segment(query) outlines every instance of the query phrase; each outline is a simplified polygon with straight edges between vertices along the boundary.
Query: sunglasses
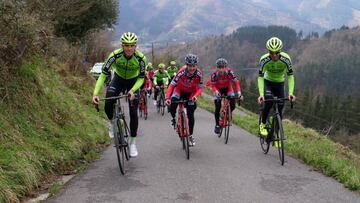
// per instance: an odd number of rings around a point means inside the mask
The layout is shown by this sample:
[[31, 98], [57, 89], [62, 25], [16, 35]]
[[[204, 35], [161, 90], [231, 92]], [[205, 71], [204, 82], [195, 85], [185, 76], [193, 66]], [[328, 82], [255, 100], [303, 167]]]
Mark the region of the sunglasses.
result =
[[279, 52], [270, 52], [270, 55], [279, 55], [281, 53]]
[[137, 45], [135, 44], [123, 44], [124, 47], [135, 47]]
[[218, 69], [222, 69], [226, 67], [224, 66], [217, 66]]

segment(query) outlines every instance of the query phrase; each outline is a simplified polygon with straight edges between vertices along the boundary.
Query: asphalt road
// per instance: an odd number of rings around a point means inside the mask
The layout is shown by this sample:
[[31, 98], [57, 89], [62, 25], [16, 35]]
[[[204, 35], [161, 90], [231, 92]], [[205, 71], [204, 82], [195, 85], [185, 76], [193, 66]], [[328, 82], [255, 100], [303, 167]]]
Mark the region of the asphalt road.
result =
[[186, 159], [185, 154], [181, 147], [180, 142], [170, 124], [170, 115], [159, 116], [151, 104], [149, 119], [145, 121], [140, 118], [140, 124], [137, 142], [139, 156], [130, 160], [126, 176], [122, 176], [119, 171], [114, 148], [110, 146], [105, 150], [100, 159], [90, 166], [88, 170], [72, 179], [58, 195], [46, 201], [49, 202], [147, 202], [282, 202], [342, 202], [360, 202], [359, 195], [346, 189], [340, 183], [313, 170], [299, 161], [287, 156], [283, 167], [279, 161], [277, 151], [272, 147], [268, 155], [263, 155], [256, 137], [236, 126], [231, 127], [229, 142], [226, 146], [223, 141], [213, 134], [214, 120], [213, 115], [206, 111], [198, 108], [195, 113], [196, 121], [194, 133], [197, 145], [191, 149], [190, 160]]

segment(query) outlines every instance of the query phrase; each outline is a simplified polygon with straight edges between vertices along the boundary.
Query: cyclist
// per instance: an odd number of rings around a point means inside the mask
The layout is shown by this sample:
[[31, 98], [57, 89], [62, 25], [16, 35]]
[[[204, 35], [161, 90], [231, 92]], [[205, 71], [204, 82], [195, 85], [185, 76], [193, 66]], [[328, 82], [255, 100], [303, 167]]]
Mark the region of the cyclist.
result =
[[176, 126], [175, 125], [175, 121], [176, 111], [178, 105], [177, 103], [173, 103], [170, 101], [178, 101], [181, 99], [186, 100], [190, 100], [184, 105], [187, 110], [187, 114], [189, 123], [189, 128], [190, 136], [189, 138], [190, 142], [190, 146], [195, 146], [195, 141], [193, 137], [193, 130], [195, 122], [194, 116], [194, 112], [197, 106], [196, 105], [197, 98], [201, 95], [203, 86], [203, 75], [198, 65], [198, 57], [193, 54], [187, 54], [185, 58], [185, 66], [181, 67], [174, 78], [171, 82], [167, 90], [166, 95], [166, 104], [170, 106], [170, 111], [172, 118], [172, 125]]
[[154, 104], [157, 105], [157, 97], [160, 90], [160, 86], [161, 86], [164, 84], [166, 86], [168, 85], [170, 77], [168, 73], [165, 69], [165, 65], [164, 63], [160, 63], [159, 65], [158, 63], [158, 69], [159, 70], [155, 71], [153, 79], [154, 93]]
[[[107, 75], [109, 75], [112, 68], [115, 74], [106, 92], [106, 97], [118, 96], [122, 92], [127, 92], [130, 100], [129, 104], [130, 124], [130, 132], [131, 136], [130, 141], [130, 156], [135, 157], [139, 154], [138, 153], [135, 142], [136, 140], [138, 125], [138, 117], [137, 113], [138, 105], [138, 100], [135, 96], [144, 82], [145, 72], [147, 61], [146, 56], [136, 49], [138, 38], [134, 33], [129, 32], [122, 34], [121, 38], [122, 48], [113, 51], [109, 56], [102, 70], [102, 72], [96, 84], [92, 100], [95, 105], [99, 105], [99, 99], [98, 95]], [[105, 111], [109, 120], [113, 119], [113, 106], [116, 101], [114, 100], [105, 100]], [[114, 125], [112, 121], [110, 125]]]
[[214, 96], [215, 112], [215, 126], [214, 133], [219, 134], [221, 129], [219, 124], [219, 120], [221, 105], [221, 96], [225, 94], [230, 101], [230, 106], [232, 112], [235, 108], [235, 95], [234, 91], [232, 87], [232, 83], [234, 84], [236, 91], [236, 95], [238, 99], [243, 100], [243, 95], [242, 97], [239, 81], [232, 70], [228, 65], [227, 59], [222, 58], [218, 58], [216, 61], [216, 69], [211, 74], [211, 84]]
[[[292, 64], [290, 56], [286, 53], [281, 51], [283, 46], [282, 41], [276, 37], [271, 37], [266, 43], [266, 47], [269, 53], [264, 54], [260, 59], [260, 67], [258, 79], [258, 87], [260, 96], [258, 98], [258, 103], [260, 104], [264, 103], [265, 99], [271, 99], [273, 95], [279, 98], [285, 98], [285, 89], [284, 84], [285, 78], [285, 74], [287, 74], [288, 82], [288, 91], [289, 95], [288, 97], [290, 101], [294, 102], [296, 98], [294, 94], [294, 87], [295, 85]], [[261, 123], [259, 127], [260, 134], [265, 137], [267, 137], [268, 133], [265, 127], [267, 118], [270, 110], [272, 106], [272, 102], [265, 102], [264, 108], [262, 112], [262, 118]], [[280, 116], [282, 117], [282, 111], [284, 104], [282, 101], [279, 105]]]
[[147, 74], [146, 74], [148, 79], [150, 80], [150, 89], [149, 87], [148, 92], [149, 98], [152, 93], [152, 82], [154, 74], [152, 63], [149, 62], [146, 68]]
[[170, 61], [170, 65], [171, 66], [167, 67], [167, 71], [170, 77], [170, 82], [176, 74], [178, 70], [178, 68], [176, 64], [176, 61]]

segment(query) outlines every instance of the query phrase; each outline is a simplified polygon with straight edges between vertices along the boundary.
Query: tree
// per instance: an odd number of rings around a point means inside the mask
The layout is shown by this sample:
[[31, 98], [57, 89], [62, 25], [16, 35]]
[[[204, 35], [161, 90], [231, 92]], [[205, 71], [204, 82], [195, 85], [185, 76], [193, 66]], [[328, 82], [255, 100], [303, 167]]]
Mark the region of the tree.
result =
[[70, 42], [75, 42], [83, 40], [88, 33], [93, 30], [98, 30], [106, 28], [110, 28], [116, 21], [118, 14], [118, 1], [114, 0], [104, 0], [100, 1], [94, 0], [61, 0], [57, 1], [47, 0], [42, 1], [46, 1], [50, 12], [52, 13], [52, 19], [54, 24], [55, 30], [55, 35], [64, 37]]

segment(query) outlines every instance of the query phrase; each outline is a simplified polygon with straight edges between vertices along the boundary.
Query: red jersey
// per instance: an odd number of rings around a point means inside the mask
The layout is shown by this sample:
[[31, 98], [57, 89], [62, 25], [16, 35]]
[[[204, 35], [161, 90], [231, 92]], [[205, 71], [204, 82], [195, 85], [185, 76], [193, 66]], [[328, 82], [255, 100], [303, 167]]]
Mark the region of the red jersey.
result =
[[193, 74], [189, 73], [186, 66], [184, 66], [180, 68], [180, 69], [176, 74], [175, 76], [171, 82], [166, 93], [166, 98], [168, 99], [170, 98], [173, 91], [174, 89], [174, 94], [179, 94], [180, 92], [184, 92], [191, 93], [190, 99], [191, 98], [200, 96], [202, 92], [203, 82], [203, 76], [201, 71], [198, 67]]
[[211, 78], [212, 88], [214, 92], [219, 89], [223, 88], [227, 88], [232, 90], [232, 86], [231, 83], [234, 83], [236, 91], [239, 92], [241, 91], [239, 81], [232, 70], [229, 66], [227, 66], [222, 74], [219, 70], [219, 69], [214, 70], [211, 74]]

